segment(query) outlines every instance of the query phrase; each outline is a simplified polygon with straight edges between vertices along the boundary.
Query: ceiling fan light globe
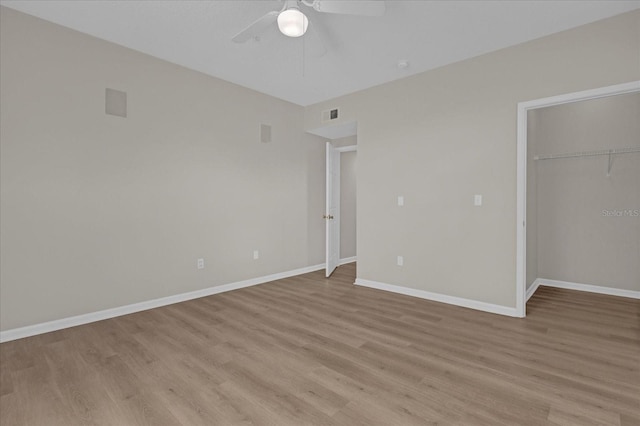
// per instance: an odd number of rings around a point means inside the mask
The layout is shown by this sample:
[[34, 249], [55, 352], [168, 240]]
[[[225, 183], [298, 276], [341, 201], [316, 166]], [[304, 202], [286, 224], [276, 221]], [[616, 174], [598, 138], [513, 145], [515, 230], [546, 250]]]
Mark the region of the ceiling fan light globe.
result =
[[295, 8], [291, 8], [281, 12], [278, 16], [277, 21], [279, 29], [284, 35], [291, 37], [299, 37], [305, 34], [308, 27], [308, 18], [299, 10]]

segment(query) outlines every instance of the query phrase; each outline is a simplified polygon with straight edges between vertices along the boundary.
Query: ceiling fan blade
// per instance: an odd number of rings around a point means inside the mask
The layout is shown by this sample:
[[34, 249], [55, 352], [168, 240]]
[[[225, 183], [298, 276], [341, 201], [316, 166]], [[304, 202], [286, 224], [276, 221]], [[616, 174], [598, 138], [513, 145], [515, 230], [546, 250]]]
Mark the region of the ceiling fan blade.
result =
[[321, 37], [317, 28], [311, 21], [307, 31], [309, 42], [309, 48], [313, 57], [322, 57], [327, 53], [327, 49]]
[[386, 8], [385, 2], [381, 0], [314, 0], [312, 6], [316, 11], [324, 13], [344, 14], [366, 16], [381, 16], [385, 14]]
[[247, 27], [241, 31], [232, 38], [232, 41], [236, 43], [243, 43], [253, 38], [258, 36], [262, 33], [268, 28], [276, 22], [277, 18], [281, 11], [271, 11], [255, 21]]

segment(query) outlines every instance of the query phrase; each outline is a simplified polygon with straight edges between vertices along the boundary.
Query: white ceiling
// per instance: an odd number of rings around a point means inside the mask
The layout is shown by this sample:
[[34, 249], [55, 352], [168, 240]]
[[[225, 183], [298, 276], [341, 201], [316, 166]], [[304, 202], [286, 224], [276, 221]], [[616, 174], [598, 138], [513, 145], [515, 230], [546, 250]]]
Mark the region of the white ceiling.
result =
[[[362, 17], [319, 13], [301, 6], [327, 48], [324, 56], [318, 56], [317, 42], [306, 36], [296, 39], [287, 38], [278, 32], [275, 25], [257, 41], [252, 40], [244, 44], [232, 43], [231, 37], [268, 11], [281, 9], [282, 2], [269, 0], [251, 1], [115, 1], [1, 0], [3, 5], [225, 80], [304, 106], [308, 105], [526, 41], [639, 8], [640, 1], [409, 1], [387, 0], [387, 13], [382, 17]], [[409, 68], [399, 70], [397, 63], [401, 60], [409, 61]]]

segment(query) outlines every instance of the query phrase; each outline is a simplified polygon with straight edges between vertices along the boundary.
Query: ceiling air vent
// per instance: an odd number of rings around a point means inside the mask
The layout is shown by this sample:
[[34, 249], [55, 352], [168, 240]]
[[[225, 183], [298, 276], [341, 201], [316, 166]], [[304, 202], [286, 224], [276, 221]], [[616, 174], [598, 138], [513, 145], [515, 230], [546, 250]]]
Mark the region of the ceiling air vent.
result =
[[339, 110], [340, 109], [336, 108], [335, 109], [327, 110], [322, 112], [322, 122], [327, 122], [338, 119], [339, 115]]

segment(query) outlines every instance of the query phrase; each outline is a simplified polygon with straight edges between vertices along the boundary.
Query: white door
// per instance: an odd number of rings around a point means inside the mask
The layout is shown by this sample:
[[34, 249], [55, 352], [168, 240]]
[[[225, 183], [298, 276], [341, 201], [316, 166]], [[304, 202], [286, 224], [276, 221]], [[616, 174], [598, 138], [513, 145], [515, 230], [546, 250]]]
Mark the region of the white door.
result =
[[340, 224], [339, 219], [340, 205], [340, 152], [332, 146], [330, 142], [327, 142], [326, 147], [326, 212], [324, 216], [326, 224], [326, 277], [329, 277], [338, 265], [339, 258], [340, 236]]

